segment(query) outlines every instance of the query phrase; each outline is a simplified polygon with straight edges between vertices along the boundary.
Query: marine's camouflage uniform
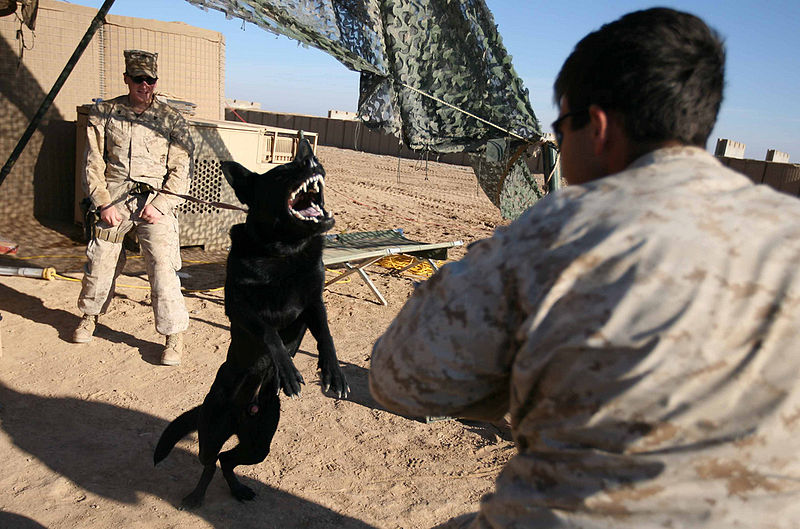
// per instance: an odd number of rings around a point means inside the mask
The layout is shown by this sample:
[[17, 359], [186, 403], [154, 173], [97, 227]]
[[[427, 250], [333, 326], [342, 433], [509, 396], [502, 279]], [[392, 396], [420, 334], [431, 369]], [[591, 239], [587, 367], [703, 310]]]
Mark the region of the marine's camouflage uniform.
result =
[[[150, 282], [157, 331], [162, 334], [175, 334], [188, 328], [188, 315], [176, 273], [181, 267], [178, 224], [173, 210], [183, 199], [161, 193], [129, 194], [139, 182], [180, 194], [186, 194], [190, 184], [193, 146], [186, 121], [175, 109], [156, 100], [138, 117], [129, 104], [128, 94], [94, 105], [89, 116], [87, 132], [86, 169], [83, 182], [85, 190], [95, 206], [112, 203], [124, 220], [117, 227], [99, 224], [112, 239], [114, 235], [135, 229], [144, 257]], [[120, 243], [96, 237], [87, 245], [87, 261], [78, 306], [86, 314], [95, 315], [105, 312], [112, 298], [116, 278], [124, 266], [125, 254]], [[157, 223], [151, 225], [137, 216], [148, 202], [164, 215]]]
[[463, 261], [448, 264], [417, 291], [373, 349], [369, 386], [376, 399], [388, 408], [412, 415], [448, 415], [498, 420], [509, 410], [517, 454], [499, 474], [495, 492], [485, 497], [475, 519], [454, 521], [449, 527], [491, 528], [796, 528], [800, 522], [800, 202], [727, 169], [702, 149], [684, 147], [659, 150], [642, 157], [624, 172], [561, 191], [544, 199], [514, 223], [471, 247]]

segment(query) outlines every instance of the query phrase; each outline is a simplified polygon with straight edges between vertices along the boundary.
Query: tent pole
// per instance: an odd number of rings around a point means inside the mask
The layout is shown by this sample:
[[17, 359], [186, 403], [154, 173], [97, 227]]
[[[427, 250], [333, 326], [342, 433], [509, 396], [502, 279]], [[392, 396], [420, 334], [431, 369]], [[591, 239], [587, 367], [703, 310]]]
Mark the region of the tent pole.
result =
[[98, 28], [104, 23], [106, 15], [114, 2], [114, 0], [106, 0], [103, 4], [92, 21], [84, 36], [81, 40], [48, 94], [46, 95], [39, 108], [0, 172], [0, 186], [10, 172], [19, 156], [24, 149], [30, 139], [60, 90], [93, 37]]
[[559, 153], [557, 149], [551, 145], [545, 144], [543, 147], [543, 167], [545, 178], [545, 183], [547, 186], [547, 192], [556, 191], [561, 187], [561, 175], [559, 157]]

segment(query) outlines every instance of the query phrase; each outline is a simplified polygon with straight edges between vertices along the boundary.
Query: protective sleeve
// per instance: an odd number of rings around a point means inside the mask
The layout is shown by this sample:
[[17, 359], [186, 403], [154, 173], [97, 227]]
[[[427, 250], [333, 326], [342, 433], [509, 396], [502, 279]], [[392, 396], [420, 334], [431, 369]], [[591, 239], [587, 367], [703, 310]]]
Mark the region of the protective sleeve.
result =
[[503, 256], [505, 243], [503, 235], [499, 234], [472, 245], [464, 259], [446, 265], [429, 280], [418, 288], [383, 335], [373, 347], [369, 377], [370, 391], [377, 401], [391, 410], [412, 416], [448, 415], [464, 418], [499, 420], [508, 411], [510, 371], [516, 350], [514, 338], [518, 315], [512, 308], [515, 304], [514, 277], [505, 267]]

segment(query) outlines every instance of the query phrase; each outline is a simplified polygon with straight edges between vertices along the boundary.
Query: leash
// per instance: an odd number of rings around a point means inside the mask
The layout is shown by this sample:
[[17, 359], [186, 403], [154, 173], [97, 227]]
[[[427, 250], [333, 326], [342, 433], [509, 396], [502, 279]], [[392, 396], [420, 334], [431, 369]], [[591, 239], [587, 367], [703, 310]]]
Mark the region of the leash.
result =
[[185, 195], [176, 193], [162, 189], [152, 188], [152, 190], [156, 192], [178, 197], [190, 201], [224, 209], [235, 210], [246, 212], [248, 212], [248, 209], [227, 203], [206, 201], [189, 195]]

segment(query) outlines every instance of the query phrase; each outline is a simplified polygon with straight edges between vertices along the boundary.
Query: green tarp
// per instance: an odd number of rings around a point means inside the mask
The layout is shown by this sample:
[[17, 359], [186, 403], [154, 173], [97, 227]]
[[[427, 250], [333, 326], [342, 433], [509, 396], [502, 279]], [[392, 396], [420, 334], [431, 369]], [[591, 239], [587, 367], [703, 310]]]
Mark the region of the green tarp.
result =
[[[541, 196], [522, 157], [510, 168], [508, 163], [520, 143], [539, 141], [541, 128], [530, 104], [528, 94], [514, 70], [488, 8], [483, 0], [186, 0], [198, 6], [212, 8], [328, 52], [349, 68], [361, 73], [358, 113], [367, 126], [396, 136], [412, 149], [443, 153], [464, 151], [476, 153], [474, 167], [483, 190], [508, 218], [512, 218]], [[490, 139], [503, 145], [501, 157], [486, 151]]]

